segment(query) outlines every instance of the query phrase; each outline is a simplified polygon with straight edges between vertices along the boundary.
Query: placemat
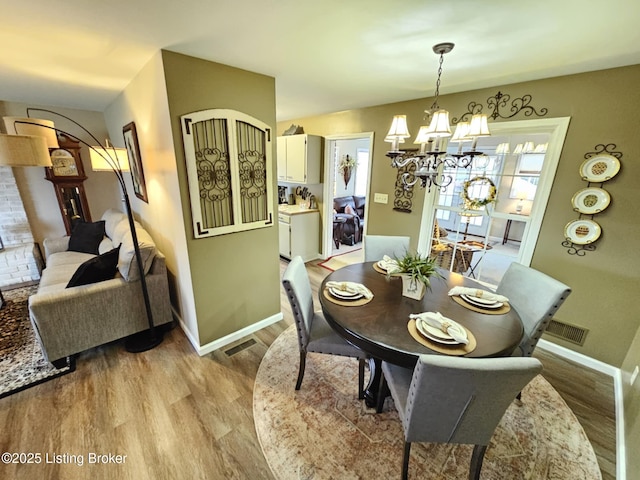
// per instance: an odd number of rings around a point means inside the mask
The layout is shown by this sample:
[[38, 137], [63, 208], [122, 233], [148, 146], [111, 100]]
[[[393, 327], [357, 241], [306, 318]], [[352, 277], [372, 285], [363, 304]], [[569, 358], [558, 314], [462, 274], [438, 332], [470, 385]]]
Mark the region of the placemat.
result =
[[474, 335], [465, 327], [463, 327], [467, 333], [469, 342], [467, 345], [461, 345], [459, 344], [450, 346], [431, 341], [419, 333], [416, 327], [415, 319], [410, 319], [407, 325], [409, 332], [414, 339], [426, 347], [439, 353], [456, 356], [464, 355], [472, 352], [477, 347], [477, 342]]
[[376, 272], [387, 275], [387, 271], [383, 269], [375, 262], [374, 264], [373, 262], [373, 268]]
[[468, 303], [460, 297], [456, 295], [452, 295], [450, 298], [460, 305], [470, 310], [481, 313], [493, 315], [501, 315], [509, 312], [511, 308], [508, 302], [504, 302], [503, 306], [499, 308], [493, 309], [487, 309], [475, 306]]
[[329, 293], [328, 288], [323, 288], [323, 294], [325, 298], [338, 305], [345, 306], [361, 306], [366, 304], [370, 302], [373, 298], [367, 299], [365, 296], [360, 299], [356, 300], [341, 300], [336, 298]]

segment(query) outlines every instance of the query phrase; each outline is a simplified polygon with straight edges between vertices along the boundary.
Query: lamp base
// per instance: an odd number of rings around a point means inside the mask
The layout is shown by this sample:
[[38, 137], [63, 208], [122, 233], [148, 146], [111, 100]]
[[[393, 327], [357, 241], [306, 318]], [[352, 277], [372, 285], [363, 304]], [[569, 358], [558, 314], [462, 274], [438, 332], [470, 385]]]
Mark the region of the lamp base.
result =
[[161, 329], [155, 328], [154, 331], [149, 329], [130, 336], [125, 341], [125, 348], [128, 352], [135, 353], [143, 352], [154, 348], [162, 342], [164, 333]]

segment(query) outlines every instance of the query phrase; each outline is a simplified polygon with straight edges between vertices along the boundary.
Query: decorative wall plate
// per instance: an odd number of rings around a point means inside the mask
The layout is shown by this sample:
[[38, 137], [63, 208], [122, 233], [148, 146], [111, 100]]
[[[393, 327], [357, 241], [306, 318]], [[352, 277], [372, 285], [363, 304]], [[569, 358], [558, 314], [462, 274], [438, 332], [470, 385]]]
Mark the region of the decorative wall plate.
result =
[[620, 169], [620, 161], [614, 156], [607, 154], [598, 154], [586, 159], [582, 164], [580, 168], [580, 173], [582, 180], [590, 182], [604, 182], [614, 177]]
[[575, 211], [585, 214], [594, 214], [599, 213], [606, 209], [610, 203], [611, 199], [610, 195], [605, 189], [594, 187], [590, 187], [577, 191], [572, 198], [572, 204]]
[[573, 243], [579, 245], [590, 244], [597, 240], [601, 234], [601, 228], [599, 224], [592, 220], [580, 219], [569, 222], [565, 227], [564, 232], [565, 237]]

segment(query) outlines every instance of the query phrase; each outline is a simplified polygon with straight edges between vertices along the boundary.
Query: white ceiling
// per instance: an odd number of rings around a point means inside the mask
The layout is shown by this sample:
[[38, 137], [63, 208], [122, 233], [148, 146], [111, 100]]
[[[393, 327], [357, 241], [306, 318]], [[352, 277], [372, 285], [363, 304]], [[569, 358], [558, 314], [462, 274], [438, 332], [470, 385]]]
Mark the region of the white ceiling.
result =
[[444, 59], [441, 94], [640, 63], [640, 1], [634, 0], [423, 0], [89, 0], [0, 0], [0, 100], [103, 111], [158, 50], [166, 49], [276, 77], [277, 120], [433, 96], [439, 58], [431, 51], [434, 44], [447, 41], [457, 45]]

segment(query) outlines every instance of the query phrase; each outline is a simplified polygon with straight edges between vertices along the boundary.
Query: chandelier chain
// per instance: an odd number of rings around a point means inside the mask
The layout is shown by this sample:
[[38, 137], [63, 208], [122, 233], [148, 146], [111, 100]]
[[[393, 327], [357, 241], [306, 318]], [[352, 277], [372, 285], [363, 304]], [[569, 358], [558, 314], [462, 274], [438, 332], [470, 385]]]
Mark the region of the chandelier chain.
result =
[[434, 101], [431, 107], [432, 110], [438, 110], [439, 108], [438, 102], [439, 94], [439, 89], [441, 81], [442, 68], [444, 57], [444, 53], [442, 50], [440, 53], [439, 66], [437, 74], [436, 88]]

